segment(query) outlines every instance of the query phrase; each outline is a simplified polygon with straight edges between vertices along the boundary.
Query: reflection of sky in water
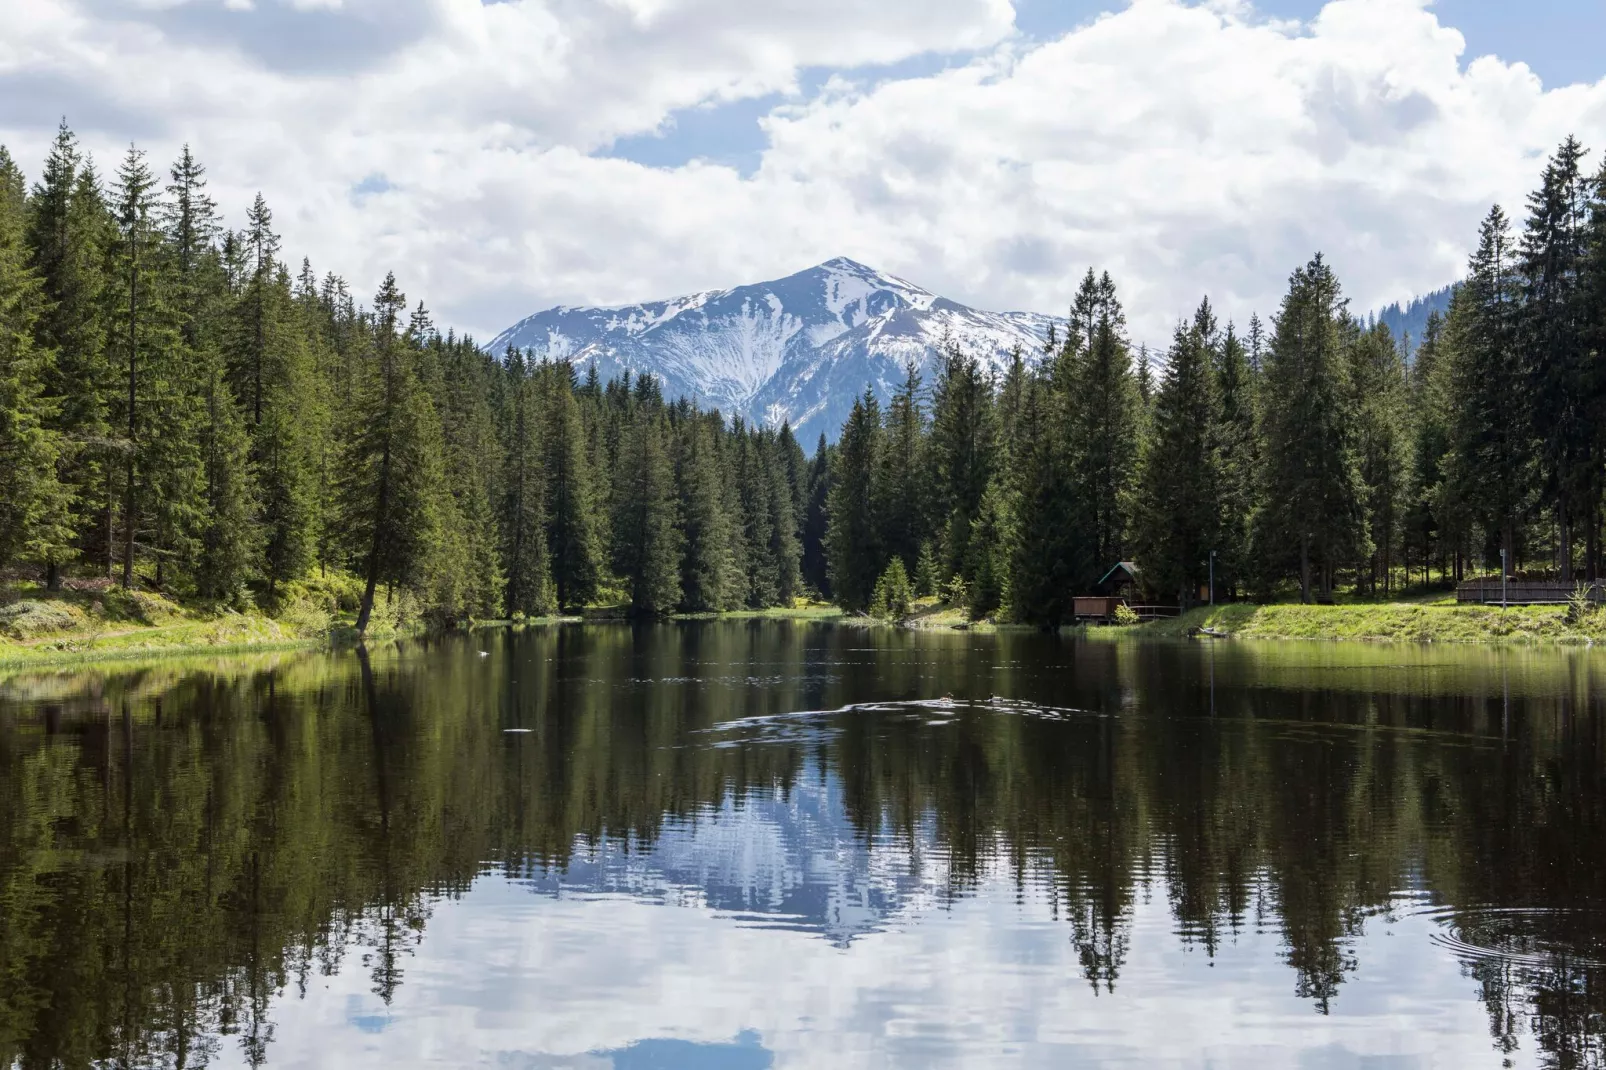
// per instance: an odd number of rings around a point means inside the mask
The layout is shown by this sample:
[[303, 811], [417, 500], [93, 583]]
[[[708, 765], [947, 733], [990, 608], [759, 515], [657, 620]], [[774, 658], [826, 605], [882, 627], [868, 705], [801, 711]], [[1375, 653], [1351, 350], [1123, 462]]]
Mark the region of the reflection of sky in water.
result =
[[785, 797], [758, 795], [670, 823], [652, 846], [581, 846], [568, 871], [482, 877], [461, 901], [437, 904], [426, 937], [403, 965], [405, 979], [388, 1009], [371, 991], [367, 972], [349, 966], [300, 999], [281, 998], [271, 1059], [275, 1065], [488, 1066], [530, 1068], [712, 1068], [896, 1066], [1173, 1066], [1428, 1067], [1499, 1066], [1473, 983], [1422, 896], [1404, 892], [1390, 913], [1370, 918], [1349, 947], [1357, 962], [1325, 1017], [1296, 988], [1277, 919], [1249, 916], [1208, 955], [1199, 942], [1182, 940], [1160, 876], [1145, 885], [1127, 917], [1130, 939], [1113, 991], [1089, 984], [1061, 902], [1042, 873], [1018, 881], [1008, 862], [994, 862], [970, 894], [946, 896], [947, 870], [929, 827], [910, 844], [854, 836], [834, 776], [801, 776]]
[[928, 901], [947, 883], [944, 857], [929, 826], [917, 830], [913, 850], [906, 841], [878, 835], [870, 850], [847, 819], [837, 778], [806, 772], [786, 794], [758, 794], [683, 818], [670, 818], [651, 845], [625, 844], [611, 838], [597, 845], [578, 842], [566, 871], [530, 869], [527, 885], [543, 895], [620, 894], [706, 908], [743, 924], [817, 932], [845, 946], [854, 936], [874, 931], [908, 903]]

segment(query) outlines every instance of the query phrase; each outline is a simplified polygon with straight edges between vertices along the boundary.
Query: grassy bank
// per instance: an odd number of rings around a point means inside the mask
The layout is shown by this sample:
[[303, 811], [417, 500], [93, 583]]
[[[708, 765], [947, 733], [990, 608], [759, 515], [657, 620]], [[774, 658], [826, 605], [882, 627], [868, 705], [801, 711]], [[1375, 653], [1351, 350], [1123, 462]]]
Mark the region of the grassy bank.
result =
[[1276, 639], [1472, 643], [1495, 642], [1551, 642], [1580, 643], [1606, 640], [1606, 613], [1596, 612], [1575, 620], [1566, 606], [1496, 607], [1435, 602], [1427, 603], [1387, 603], [1322, 606], [1289, 604], [1263, 605], [1236, 604], [1194, 610], [1175, 620], [1162, 621], [1123, 630], [1126, 634], [1179, 638], [1200, 627], [1244, 639]]
[[[35, 586], [14, 587], [0, 594], [0, 667], [9, 668], [307, 648], [355, 642], [355, 609], [360, 590], [349, 576], [298, 582], [280, 594], [275, 611], [180, 604], [149, 592], [128, 592], [107, 583], [81, 585], [59, 592], [46, 592]], [[369, 639], [390, 638], [419, 631], [417, 607], [381, 596], [368, 632]], [[833, 620], [843, 617], [841, 609], [824, 603], [801, 603], [794, 607], [673, 618], [678, 620], [749, 619]], [[599, 607], [580, 616], [532, 620], [475, 622], [477, 626], [522, 626], [589, 621], [618, 623], [628, 619], [628, 607]]]
[[[50, 593], [28, 584], [10, 587], [0, 599], [0, 665], [9, 667], [159, 657], [192, 653], [216, 653], [318, 646], [352, 638], [357, 593], [349, 576], [296, 583], [278, 593], [273, 611], [202, 604], [182, 604], [148, 591], [127, 591], [106, 582], [80, 584]], [[410, 606], [388, 599], [377, 609], [371, 634], [390, 636], [409, 630]]]

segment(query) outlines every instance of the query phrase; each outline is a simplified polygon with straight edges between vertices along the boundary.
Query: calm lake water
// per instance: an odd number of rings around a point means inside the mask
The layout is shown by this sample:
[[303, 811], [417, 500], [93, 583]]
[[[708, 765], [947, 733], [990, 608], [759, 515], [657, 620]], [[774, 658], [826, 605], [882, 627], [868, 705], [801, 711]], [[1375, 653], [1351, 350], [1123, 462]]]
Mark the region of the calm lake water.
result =
[[359, 653], [268, 655], [139, 669], [22, 674], [0, 681], [0, 1066], [683, 1068], [1015, 1066], [1228, 1067], [1586, 1067], [1606, 1061], [1606, 656], [1587, 651], [1348, 645], [1153, 643], [1014, 635], [916, 634], [770, 621], [496, 632]]

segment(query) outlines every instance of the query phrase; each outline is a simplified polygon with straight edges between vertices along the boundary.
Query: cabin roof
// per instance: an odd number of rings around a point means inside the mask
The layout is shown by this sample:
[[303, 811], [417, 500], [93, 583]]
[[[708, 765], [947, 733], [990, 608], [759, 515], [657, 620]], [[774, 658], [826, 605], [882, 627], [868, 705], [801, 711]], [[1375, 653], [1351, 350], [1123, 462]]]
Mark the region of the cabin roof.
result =
[[1099, 581], [1100, 587], [1106, 584], [1119, 572], [1124, 571], [1135, 581], [1139, 579], [1140, 570], [1134, 562], [1122, 561], [1113, 566]]

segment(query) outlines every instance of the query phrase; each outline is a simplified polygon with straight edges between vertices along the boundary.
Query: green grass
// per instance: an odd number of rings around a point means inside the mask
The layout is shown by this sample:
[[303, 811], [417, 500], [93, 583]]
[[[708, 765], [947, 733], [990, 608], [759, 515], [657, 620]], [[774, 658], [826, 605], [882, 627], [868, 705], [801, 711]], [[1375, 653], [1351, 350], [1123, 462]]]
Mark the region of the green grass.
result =
[[1584, 642], [1606, 639], [1606, 613], [1596, 612], [1577, 622], [1571, 620], [1566, 606], [1485, 607], [1437, 600], [1430, 602], [1361, 603], [1333, 606], [1286, 604], [1260, 606], [1241, 604], [1196, 609], [1175, 620], [1153, 622], [1124, 632], [1155, 637], [1184, 637], [1194, 628], [1208, 628], [1244, 639], [1273, 639], [1472, 643], [1495, 642]]

